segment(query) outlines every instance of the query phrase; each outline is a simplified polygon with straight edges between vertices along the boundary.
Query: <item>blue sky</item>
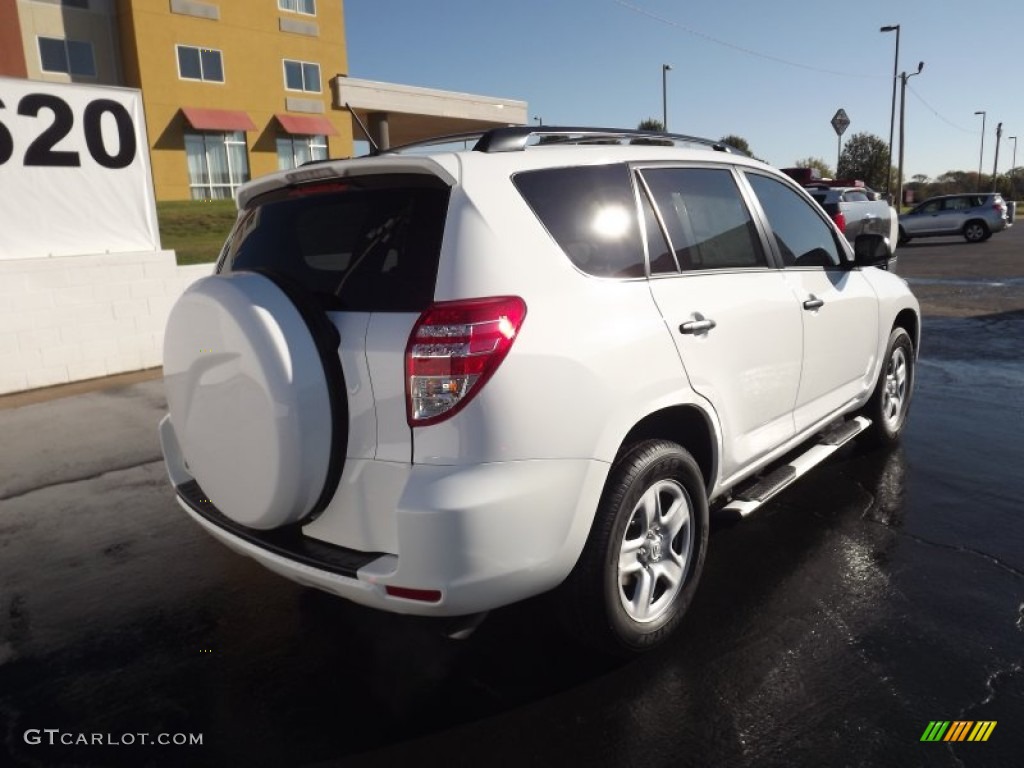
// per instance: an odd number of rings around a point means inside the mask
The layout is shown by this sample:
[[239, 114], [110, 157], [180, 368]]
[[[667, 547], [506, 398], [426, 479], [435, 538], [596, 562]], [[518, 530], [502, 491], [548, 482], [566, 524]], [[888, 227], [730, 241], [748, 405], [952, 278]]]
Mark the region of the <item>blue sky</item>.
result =
[[[735, 133], [747, 139], [756, 155], [780, 167], [812, 154], [835, 164], [838, 142], [829, 120], [842, 107], [852, 120], [844, 139], [864, 130], [888, 140], [896, 33], [879, 33], [880, 26], [900, 23], [900, 71], [914, 72], [923, 59], [923, 73], [908, 80], [905, 173], [937, 176], [945, 171], [978, 169], [982, 118], [973, 112], [987, 110], [983, 171], [992, 173], [996, 123], [1004, 122], [999, 169], [1009, 169], [1014, 145], [1005, 137], [1024, 134], [1024, 72], [1019, 65], [1024, 29], [1024, 1], [980, 2], [925, 0], [734, 0], [730, 3], [687, 0], [521, 0], [501, 3], [485, 0], [344, 0], [350, 76], [524, 100], [548, 124], [634, 127], [644, 117], [662, 117], [661, 66], [668, 62], [668, 129], [713, 138]], [[1024, 143], [1017, 152], [1017, 166], [1024, 166]]]

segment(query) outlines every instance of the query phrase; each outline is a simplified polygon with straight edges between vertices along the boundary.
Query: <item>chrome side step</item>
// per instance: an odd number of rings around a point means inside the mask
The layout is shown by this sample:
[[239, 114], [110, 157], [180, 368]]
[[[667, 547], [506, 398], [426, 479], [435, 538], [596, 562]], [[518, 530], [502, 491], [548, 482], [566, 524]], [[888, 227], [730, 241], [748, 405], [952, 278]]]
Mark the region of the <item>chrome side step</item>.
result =
[[797, 457], [789, 462], [743, 484], [736, 489], [731, 500], [719, 511], [726, 514], [731, 513], [746, 516], [826, 459], [843, 445], [868, 428], [871, 424], [870, 420], [862, 416], [857, 416], [851, 419], [833, 424], [818, 436], [818, 440]]

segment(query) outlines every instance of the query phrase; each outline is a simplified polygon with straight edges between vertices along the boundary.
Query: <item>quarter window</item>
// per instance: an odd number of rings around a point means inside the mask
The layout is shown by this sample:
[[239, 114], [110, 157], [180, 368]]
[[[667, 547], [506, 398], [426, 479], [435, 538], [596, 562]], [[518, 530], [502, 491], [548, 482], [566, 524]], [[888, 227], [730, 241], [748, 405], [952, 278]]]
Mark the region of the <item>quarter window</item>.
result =
[[[679, 266], [683, 270], [731, 269], [764, 267], [768, 264], [758, 234], [731, 172], [722, 168], [660, 168], [643, 170], [642, 176], [651, 192]], [[665, 259], [652, 252], [652, 273]]]
[[240, 185], [249, 180], [249, 170], [244, 132], [221, 133], [215, 132], [185, 133], [185, 141], [191, 197], [196, 200], [231, 199]]
[[44, 72], [52, 72], [91, 77], [96, 77], [96, 69], [92, 43], [59, 38], [38, 37], [38, 43], [40, 56], [41, 68]]
[[320, 93], [321, 89], [320, 82], [320, 64], [290, 60], [284, 60], [284, 69], [285, 85], [288, 90], [293, 90]]
[[316, 15], [315, 0], [278, 0], [278, 9], [311, 15]]
[[819, 214], [794, 190], [775, 179], [757, 174], [746, 174], [772, 229], [784, 266], [807, 266], [828, 267], [837, 266], [841, 263], [840, 250], [832, 230]]
[[637, 221], [636, 204], [629, 172], [624, 164], [535, 170], [516, 174], [512, 181], [540, 221], [575, 266], [588, 274], [605, 277], [640, 277], [645, 275], [643, 248]]
[[224, 73], [221, 51], [215, 49], [176, 45], [179, 72], [179, 76], [183, 79], [217, 82], [224, 82]]

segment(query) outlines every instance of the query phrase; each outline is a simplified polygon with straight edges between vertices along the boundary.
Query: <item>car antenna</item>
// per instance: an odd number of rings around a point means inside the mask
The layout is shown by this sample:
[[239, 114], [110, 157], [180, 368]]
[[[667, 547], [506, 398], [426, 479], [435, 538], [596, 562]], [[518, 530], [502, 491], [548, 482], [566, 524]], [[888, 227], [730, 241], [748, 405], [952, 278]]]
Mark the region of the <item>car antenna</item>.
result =
[[348, 102], [346, 102], [345, 106], [348, 110], [366, 138], [371, 147], [370, 154], [372, 157], [381, 154], [381, 150], [358, 115], [352, 108]]

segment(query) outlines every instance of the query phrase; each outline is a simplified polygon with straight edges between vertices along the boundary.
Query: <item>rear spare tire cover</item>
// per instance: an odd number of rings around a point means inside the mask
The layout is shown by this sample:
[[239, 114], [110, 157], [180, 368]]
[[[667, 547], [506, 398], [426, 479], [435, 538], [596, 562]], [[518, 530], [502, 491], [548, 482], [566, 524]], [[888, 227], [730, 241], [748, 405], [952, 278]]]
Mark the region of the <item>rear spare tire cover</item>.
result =
[[[171, 310], [165, 332], [164, 373], [169, 413], [188, 468], [212, 503], [229, 519], [251, 528], [268, 529], [297, 522], [320, 510], [341, 472], [332, 466], [332, 440], [338, 438], [332, 416], [332, 372], [325, 371], [324, 339], [317, 340], [305, 316], [310, 314], [294, 287], [281, 287], [264, 274], [241, 272], [203, 278], [189, 287]], [[340, 375], [335, 335], [332, 361]], [[317, 308], [324, 325], [333, 328]]]

